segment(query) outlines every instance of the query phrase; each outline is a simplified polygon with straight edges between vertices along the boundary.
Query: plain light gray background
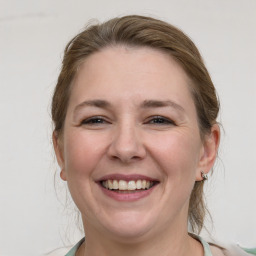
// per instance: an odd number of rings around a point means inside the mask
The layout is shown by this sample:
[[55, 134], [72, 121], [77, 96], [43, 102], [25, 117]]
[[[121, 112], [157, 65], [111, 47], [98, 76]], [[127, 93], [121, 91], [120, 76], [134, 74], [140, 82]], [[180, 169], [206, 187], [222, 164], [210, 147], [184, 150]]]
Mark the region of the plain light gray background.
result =
[[[50, 99], [57, 77], [65, 44], [93, 17], [102, 21], [117, 15], [136, 14], [148, 15], [165, 20], [184, 30], [194, 41], [200, 49], [218, 91], [221, 102], [221, 111], [220, 120], [224, 127], [220, 152], [220, 159], [206, 189], [208, 204], [213, 217], [214, 227], [211, 232], [216, 238], [238, 243], [247, 247], [256, 246], [256, 172], [255, 168], [256, 146], [256, 0], [250, 0], [140, 0], [104, 0], [85, 1], [47, 0], [30, 1], [26, 0], [0, 0], [0, 145], [0, 256], [36, 256], [63, 245], [62, 240], [65, 241], [65, 225], [66, 219], [63, 215], [62, 208], [54, 192], [53, 178], [56, 167], [53, 156], [51, 140]], [[78, 239], [76, 234], [71, 241]]]

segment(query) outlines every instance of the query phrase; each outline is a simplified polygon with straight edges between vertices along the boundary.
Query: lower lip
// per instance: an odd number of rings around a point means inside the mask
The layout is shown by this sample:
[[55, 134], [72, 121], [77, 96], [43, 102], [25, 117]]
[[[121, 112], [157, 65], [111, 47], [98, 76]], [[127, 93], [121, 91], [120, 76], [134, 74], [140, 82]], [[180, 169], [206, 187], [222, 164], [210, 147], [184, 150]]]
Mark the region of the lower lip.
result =
[[100, 187], [104, 194], [118, 201], [136, 201], [146, 197], [150, 195], [153, 190], [154, 190], [157, 185], [155, 185], [149, 189], [140, 191], [139, 190], [135, 192], [131, 193], [122, 193], [114, 192], [113, 190], [109, 190], [103, 187], [99, 184]]

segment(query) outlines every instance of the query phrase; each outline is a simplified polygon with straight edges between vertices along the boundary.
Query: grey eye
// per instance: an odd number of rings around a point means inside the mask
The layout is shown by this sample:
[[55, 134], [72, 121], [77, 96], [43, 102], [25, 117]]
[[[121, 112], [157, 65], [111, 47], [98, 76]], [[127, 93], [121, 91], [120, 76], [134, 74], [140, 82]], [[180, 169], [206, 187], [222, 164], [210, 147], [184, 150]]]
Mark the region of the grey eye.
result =
[[107, 123], [107, 122], [104, 118], [100, 117], [95, 116], [97, 117], [92, 117], [84, 120], [80, 123], [82, 124], [86, 124], [84, 125], [89, 124], [87, 125], [102, 124]]
[[174, 125], [175, 124], [174, 121], [171, 120], [167, 118], [160, 116], [154, 116], [156, 117], [152, 117], [148, 122], [150, 124], [158, 124], [163, 125], [167, 124], [166, 125], [170, 124]]

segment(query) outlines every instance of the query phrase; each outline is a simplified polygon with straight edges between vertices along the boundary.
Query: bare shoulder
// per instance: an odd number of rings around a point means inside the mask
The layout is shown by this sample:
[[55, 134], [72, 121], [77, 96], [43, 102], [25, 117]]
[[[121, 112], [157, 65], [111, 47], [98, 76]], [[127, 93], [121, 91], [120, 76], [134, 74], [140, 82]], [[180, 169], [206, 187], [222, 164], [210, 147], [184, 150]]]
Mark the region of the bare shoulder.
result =
[[210, 245], [210, 248], [213, 256], [227, 256], [227, 254], [225, 254], [223, 250], [217, 246], [213, 245]]
[[213, 256], [246, 256], [251, 254], [249, 254], [243, 250], [238, 246], [234, 244], [230, 244], [223, 246], [222, 244], [221, 246], [214, 244], [210, 244], [210, 248]]

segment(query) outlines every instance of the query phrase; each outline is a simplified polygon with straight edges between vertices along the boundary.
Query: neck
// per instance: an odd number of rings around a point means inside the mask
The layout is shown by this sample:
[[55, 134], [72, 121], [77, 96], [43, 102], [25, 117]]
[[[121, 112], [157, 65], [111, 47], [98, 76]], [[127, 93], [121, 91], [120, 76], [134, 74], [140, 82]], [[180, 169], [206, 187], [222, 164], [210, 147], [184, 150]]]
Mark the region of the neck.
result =
[[110, 236], [105, 236], [100, 232], [94, 232], [90, 228], [85, 230], [88, 235], [86, 237], [86, 244], [82, 245], [76, 255], [77, 256], [99, 256], [97, 255], [106, 256], [120, 256], [118, 255], [126, 256], [130, 255], [143, 256], [152, 256], [159, 255], [159, 252], [161, 252], [161, 256], [182, 256], [195, 255], [202, 256], [204, 255], [203, 248], [200, 242], [189, 236], [187, 232], [187, 227], [182, 229], [179, 227], [178, 231], [174, 228], [158, 234], [151, 238], [148, 236], [146, 240], [145, 237], [137, 239], [137, 242], [131, 242], [128, 238], [129, 242], [123, 241]]

